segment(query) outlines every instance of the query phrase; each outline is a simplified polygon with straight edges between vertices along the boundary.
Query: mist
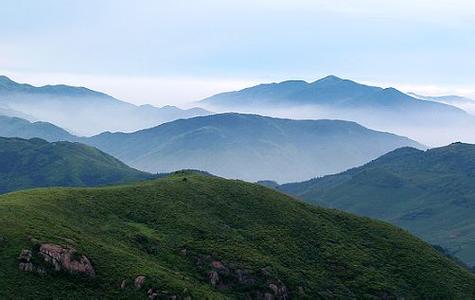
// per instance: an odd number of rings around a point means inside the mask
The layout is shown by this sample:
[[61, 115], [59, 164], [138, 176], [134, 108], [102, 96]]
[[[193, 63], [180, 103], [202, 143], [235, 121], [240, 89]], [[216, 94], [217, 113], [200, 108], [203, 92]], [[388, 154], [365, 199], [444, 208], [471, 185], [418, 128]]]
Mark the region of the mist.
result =
[[[208, 105], [204, 108], [218, 112], [230, 112], [235, 111], [245, 113], [249, 113], [275, 117], [298, 119], [325, 119], [353, 121], [370, 129], [393, 133], [399, 135], [408, 137], [421, 143], [429, 147], [435, 147], [444, 146], [456, 142], [475, 143], [475, 117], [467, 113], [464, 117], [455, 116], [451, 117], [446, 115], [442, 116], [436, 113], [428, 113], [422, 114], [417, 111], [406, 113], [389, 110], [353, 108], [339, 109], [316, 105], [300, 105], [296, 106], [286, 105], [259, 105], [244, 107], [219, 107]], [[475, 110], [475, 105], [470, 107]]]
[[9, 109], [4, 111], [6, 115], [21, 117], [30, 120], [39, 120], [55, 124], [75, 135], [82, 136], [92, 136], [106, 131], [117, 132], [131, 132], [152, 127], [177, 119], [210, 114], [202, 109], [195, 108], [183, 110], [173, 106], [167, 106], [160, 108], [150, 105], [137, 106], [129, 103], [120, 101], [106, 95], [99, 97], [56, 96], [51, 94], [42, 95], [16, 94], [2, 99], [3, 105]]

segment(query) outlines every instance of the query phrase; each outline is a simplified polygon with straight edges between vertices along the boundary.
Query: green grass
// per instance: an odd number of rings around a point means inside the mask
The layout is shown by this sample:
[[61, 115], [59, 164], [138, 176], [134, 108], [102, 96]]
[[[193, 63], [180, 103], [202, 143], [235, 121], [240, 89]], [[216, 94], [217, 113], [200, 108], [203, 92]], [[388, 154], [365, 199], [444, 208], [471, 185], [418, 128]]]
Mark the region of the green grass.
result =
[[[0, 196], [0, 298], [110, 298], [145, 299], [147, 288], [154, 287], [180, 296], [189, 295], [196, 299], [243, 298], [247, 295], [256, 296], [258, 292], [270, 291], [267, 283], [279, 280], [285, 284], [292, 298], [309, 298], [347, 297], [367, 298], [388, 296], [410, 298], [475, 298], [475, 277], [470, 273], [405, 231], [388, 224], [329, 209], [317, 208], [261, 186], [240, 181], [234, 181], [187, 172], [181, 172], [159, 180], [121, 186], [94, 188], [54, 188], [23, 191]], [[61, 273], [44, 275], [19, 272], [17, 258], [21, 250], [34, 247], [28, 236], [40, 241], [72, 245], [91, 259], [98, 275], [93, 279]], [[197, 258], [209, 255], [233, 269], [242, 269], [257, 280], [254, 285], [234, 284], [225, 289], [215, 289], [208, 283], [207, 274], [210, 268], [206, 263], [201, 269], [197, 264]], [[117, 287], [124, 278], [132, 279], [139, 274], [147, 277], [144, 289], [138, 290], [130, 287], [122, 290]], [[269, 275], [264, 275], [260, 269], [268, 267]], [[181, 249], [187, 249], [187, 255], [180, 255]], [[305, 295], [299, 294], [299, 287], [303, 288]]]
[[111, 156], [91, 147], [79, 143], [61, 142], [49, 143], [41, 139], [0, 138], [0, 193], [9, 192], [29, 188], [55, 186], [96, 186], [110, 184], [115, 184], [134, 181], [140, 181], [152, 177], [150, 174], [133, 169]]
[[300, 183], [288, 184], [277, 187], [277, 189], [315, 204], [347, 211], [353, 213], [387, 221], [406, 229], [430, 243], [438, 245], [448, 249], [450, 253], [471, 266], [475, 266], [475, 145], [456, 143], [448, 146], [424, 151], [408, 148], [401, 148], [359, 168], [355, 168], [339, 174], [327, 176]]

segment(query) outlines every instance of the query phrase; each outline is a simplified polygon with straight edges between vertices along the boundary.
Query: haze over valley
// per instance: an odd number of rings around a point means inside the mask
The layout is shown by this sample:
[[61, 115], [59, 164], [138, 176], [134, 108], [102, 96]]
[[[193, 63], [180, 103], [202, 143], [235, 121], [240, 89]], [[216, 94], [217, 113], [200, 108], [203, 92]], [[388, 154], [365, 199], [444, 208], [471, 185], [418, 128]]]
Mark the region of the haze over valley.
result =
[[461, 108], [466, 107], [471, 108], [473, 100], [460, 97], [414, 97], [410, 94], [406, 94], [394, 88], [383, 88], [365, 85], [346, 79], [342, 79], [335, 76], [328, 76], [310, 83], [304, 81], [292, 80], [277, 83], [263, 84], [238, 91], [222, 93], [205, 99], [197, 103], [215, 111], [237, 111], [258, 113], [283, 117], [290, 117], [304, 119], [339, 119], [355, 121], [370, 128], [392, 132], [409, 137], [430, 146], [439, 146], [458, 141], [475, 142], [472, 132], [475, 128], [475, 116]]
[[0, 108], [4, 107], [4, 114], [17, 117], [28, 116], [30, 120], [39, 120], [49, 122], [79, 135], [91, 135], [100, 133], [104, 131], [132, 131], [145, 128], [176, 119], [210, 114], [210, 112], [199, 108], [193, 108], [184, 110], [173, 106], [165, 106], [160, 108], [150, 105], [137, 106], [127, 102], [121, 101], [109, 95], [82, 87], [75, 87], [64, 85], [50, 85], [38, 87], [27, 84], [18, 83], [5, 76], [0, 76]]

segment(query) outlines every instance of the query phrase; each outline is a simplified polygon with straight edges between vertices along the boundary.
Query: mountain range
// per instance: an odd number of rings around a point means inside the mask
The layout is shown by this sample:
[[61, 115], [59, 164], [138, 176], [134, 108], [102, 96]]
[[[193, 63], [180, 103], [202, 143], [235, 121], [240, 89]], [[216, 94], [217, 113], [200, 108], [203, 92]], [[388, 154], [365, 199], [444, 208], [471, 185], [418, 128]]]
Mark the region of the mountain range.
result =
[[287, 184], [275, 187], [279, 190], [298, 197], [312, 203], [327, 207], [340, 209], [357, 214], [387, 221], [402, 227], [433, 244], [441, 245], [451, 253], [471, 266], [475, 265], [475, 145], [455, 143], [448, 146], [423, 151], [412, 148], [401, 148], [387, 154], [363, 166], [337, 174], [314, 179], [304, 182]]
[[5, 76], [0, 76], [0, 107], [10, 116], [22, 117], [12, 112], [20, 112], [24, 115], [31, 116], [30, 121], [39, 120], [52, 123], [78, 135], [91, 135], [106, 131], [132, 131], [155, 126], [159, 124], [177, 119], [210, 114], [206, 110], [199, 108], [193, 108], [185, 110], [172, 106], [165, 106], [161, 108], [150, 105], [137, 106], [127, 102], [121, 101], [109, 95], [82, 87], [76, 87], [65, 85], [49, 85], [38, 87], [27, 84], [21, 84], [14, 81]]
[[[300, 119], [336, 119], [354, 121], [366, 127], [406, 136], [430, 146], [438, 146], [458, 141], [471, 142], [475, 143], [475, 138], [471, 133], [475, 128], [475, 117], [457, 106], [461, 107], [470, 112], [475, 111], [475, 107], [467, 99], [463, 100], [465, 104], [460, 104], [462, 98], [453, 96], [441, 97], [427, 97], [403, 93], [393, 88], [383, 88], [361, 84], [334, 76], [329, 76], [310, 83], [298, 80], [291, 80], [278, 83], [262, 84], [239, 91], [219, 94], [200, 101], [196, 105], [215, 111], [252, 113], [277, 117]], [[20, 84], [4, 76], [0, 76], [0, 114], [12, 117], [18, 117], [32, 122], [37, 121], [48, 122], [60, 127], [77, 136], [91, 136], [105, 131], [118, 132], [131, 132], [152, 127], [178, 119], [209, 115], [209, 111], [202, 108], [195, 108], [183, 110], [173, 106], [166, 106], [159, 108], [149, 105], [137, 106], [114, 98], [106, 94], [81, 87], [75, 87], [64, 85], [50, 85], [38, 87], [27, 84]]]
[[392, 298], [422, 298], [469, 299], [475, 297], [475, 276], [440, 253], [434, 248], [400, 229], [386, 223], [354, 216], [343, 212], [312, 206], [261, 186], [240, 181], [233, 181], [187, 172], [179, 172], [163, 179], [121, 186], [94, 188], [54, 188], [23, 191], [0, 196], [0, 298], [34, 298], [75, 299], [99, 298], [142, 299], [245, 299]]
[[37, 187], [60, 186], [95, 186], [145, 180], [152, 177], [152, 175], [131, 168], [114, 158], [92, 147], [77, 143], [63, 142], [48, 143], [44, 140], [36, 138], [27, 140], [18, 138], [0, 138], [0, 193], [4, 193], [24, 189]]
[[[0, 225], [0, 298], [51, 298], [179, 299], [255, 299], [264, 300], [348, 298], [353, 299], [470, 299], [475, 296], [475, 232], [475, 145], [456, 143], [443, 147], [430, 149], [410, 138], [365, 127], [406, 132], [431, 143], [457, 138], [454, 132], [472, 136], [473, 117], [459, 108], [430, 99], [408, 95], [392, 88], [384, 89], [330, 76], [312, 83], [293, 81], [263, 85], [206, 99], [199, 104], [218, 110], [237, 110], [308, 116], [312, 118], [295, 120], [244, 113], [211, 114], [203, 109], [182, 110], [175, 107], [136, 106], [86, 88], [61, 85], [37, 87], [17, 83], [0, 75], [0, 178]], [[182, 169], [198, 169], [202, 171], [179, 171], [158, 176], [151, 173], [167, 173]], [[363, 125], [350, 121], [334, 120], [329, 118], [361, 120]], [[282, 185], [278, 183], [309, 179], [315, 179]], [[220, 177], [260, 182], [255, 184]], [[324, 115], [327, 119], [311, 120]]]
[[205, 99], [197, 103], [203, 106], [216, 111], [238, 111], [297, 118], [308, 118], [315, 119], [326, 118], [356, 121], [364, 126], [407, 136], [428, 145], [440, 145], [462, 140], [475, 142], [475, 137], [467, 133], [469, 129], [475, 129], [475, 117], [457, 107], [442, 103], [418, 99], [395, 89], [364, 85], [353, 81], [332, 76], [328, 76], [319, 80], [310, 83], [298, 80], [291, 80], [278, 83], [262, 84], [238, 91], [222, 93]]
[[290, 120], [243, 114], [220, 114], [179, 120], [163, 124], [156, 127], [131, 133], [113, 133], [107, 132], [88, 138], [75, 136], [63, 129], [47, 122], [32, 122], [19, 118], [0, 116], [0, 136], [28, 138], [37, 137], [51, 142], [58, 141], [79, 142], [93, 146], [122, 160], [133, 167], [152, 173], [166, 173], [181, 169], [198, 169], [229, 178], [237, 178], [252, 181], [268, 179], [284, 182], [302, 180], [310, 177], [335, 173], [367, 162], [387, 152], [403, 146], [413, 146], [423, 149], [425, 146], [406, 138], [365, 128], [353, 122], [333, 120]]
[[270, 179], [282, 182], [294, 181], [320, 175], [338, 172], [369, 161], [387, 152], [403, 146], [425, 147], [407, 138], [368, 129], [353, 122], [333, 120], [298, 120], [280, 119], [255, 115], [228, 113], [178, 120], [160, 125], [156, 127], [131, 133], [105, 133], [82, 140], [82, 141], [116, 157], [135, 168], [154, 173], [165, 173], [181, 169], [199, 169], [227, 178], [236, 178], [251, 181]]

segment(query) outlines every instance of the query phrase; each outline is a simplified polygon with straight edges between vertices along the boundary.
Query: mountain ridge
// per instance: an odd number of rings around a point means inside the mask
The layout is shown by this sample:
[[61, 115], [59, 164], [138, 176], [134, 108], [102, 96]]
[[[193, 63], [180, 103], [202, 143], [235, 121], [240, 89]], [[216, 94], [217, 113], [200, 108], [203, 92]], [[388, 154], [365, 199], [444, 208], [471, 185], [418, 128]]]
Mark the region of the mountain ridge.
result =
[[452, 254], [471, 266], [475, 266], [475, 245], [473, 241], [475, 237], [475, 225], [472, 221], [475, 215], [475, 145], [458, 142], [444, 147], [435, 148], [424, 151], [405, 147], [388, 153], [362, 166], [350, 169], [344, 172], [300, 182], [281, 185], [277, 189], [315, 204], [340, 209], [361, 215], [384, 220], [402, 227], [432, 243], [448, 249]]
[[459, 107], [437, 101], [423, 100], [415, 98], [392, 87], [384, 88], [361, 84], [354, 81], [333, 76], [328, 76], [310, 83], [303, 81], [286, 81], [279, 83], [262, 84], [236, 91], [217, 94], [196, 102], [204, 107], [220, 112], [233, 111], [247, 113], [253, 113], [298, 119], [339, 119], [355, 121], [367, 127], [390, 132], [409, 137], [431, 146], [440, 146], [459, 140], [475, 144], [475, 137], [469, 134], [470, 130], [475, 130], [475, 117]]
[[145, 180], [154, 176], [131, 168], [111, 156], [85, 144], [66, 142], [55, 142], [51, 143], [38, 138], [28, 139], [0, 137], [0, 193], [4, 193], [29, 188], [56, 186], [95, 186]]
[[[110, 153], [134, 167], [151, 172], [168, 172], [179, 169], [201, 169], [220, 176], [254, 181], [268, 179], [283, 181], [290, 178], [301, 178], [306, 174], [327, 174], [344, 166], [353, 166], [401, 146], [409, 145], [425, 148], [413, 140], [392, 134], [368, 129], [354, 122], [337, 120], [295, 120], [275, 118], [249, 114], [226, 113], [178, 120], [132, 133], [113, 133], [107, 132], [84, 140], [84, 142]], [[331, 159], [332, 151], [339, 153], [345, 158], [335, 162]], [[320, 165], [317, 171], [310, 166]]]

